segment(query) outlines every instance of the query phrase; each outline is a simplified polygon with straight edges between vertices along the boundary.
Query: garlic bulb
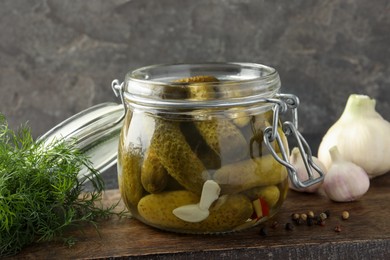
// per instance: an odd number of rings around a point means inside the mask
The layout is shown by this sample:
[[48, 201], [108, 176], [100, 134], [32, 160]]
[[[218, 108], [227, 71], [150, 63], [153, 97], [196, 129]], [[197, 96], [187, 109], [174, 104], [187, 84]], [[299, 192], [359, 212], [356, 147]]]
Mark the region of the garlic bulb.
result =
[[331, 200], [339, 202], [344, 202], [353, 201], [359, 198], [365, 194], [368, 190], [370, 185], [370, 181], [368, 175], [362, 168], [351, 162], [345, 161], [340, 154], [336, 145], [329, 150], [331, 156], [332, 164], [324, 178], [323, 187], [324, 191]]
[[318, 157], [328, 169], [331, 163], [331, 159], [329, 153], [330, 148], [337, 145], [340, 153], [345, 160], [352, 162], [363, 168], [370, 178], [381, 175], [390, 171], [390, 160], [387, 158], [390, 153], [390, 123], [384, 119], [375, 109], [376, 101], [364, 95], [353, 94], [349, 97], [344, 111], [339, 119], [327, 132], [323, 138], [319, 147], [318, 153]]
[[[308, 173], [304, 164], [303, 159], [299, 150], [299, 148], [295, 147], [292, 150], [290, 157], [290, 162], [295, 168], [296, 169], [298, 178], [302, 181], [304, 181], [308, 179]], [[322, 182], [317, 183], [305, 188], [301, 189], [296, 188], [289, 178], [289, 187], [294, 190], [304, 192], [312, 193], [317, 191], [320, 186], [321, 186]], [[327, 170], [323, 163], [317, 158], [313, 156], [312, 157], [313, 162], [314, 162], [322, 171], [325, 175]], [[313, 173], [313, 177], [316, 178], [320, 176], [320, 175], [316, 170], [311, 167], [312, 173]]]

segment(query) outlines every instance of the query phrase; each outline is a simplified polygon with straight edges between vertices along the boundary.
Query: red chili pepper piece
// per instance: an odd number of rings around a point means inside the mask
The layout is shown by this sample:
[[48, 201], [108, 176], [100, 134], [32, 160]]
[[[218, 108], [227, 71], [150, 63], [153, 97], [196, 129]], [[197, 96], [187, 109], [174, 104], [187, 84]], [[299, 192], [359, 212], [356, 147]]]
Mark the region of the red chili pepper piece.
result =
[[263, 217], [264, 216], [269, 216], [269, 211], [270, 211], [268, 203], [262, 198], [259, 198], [262, 208]]

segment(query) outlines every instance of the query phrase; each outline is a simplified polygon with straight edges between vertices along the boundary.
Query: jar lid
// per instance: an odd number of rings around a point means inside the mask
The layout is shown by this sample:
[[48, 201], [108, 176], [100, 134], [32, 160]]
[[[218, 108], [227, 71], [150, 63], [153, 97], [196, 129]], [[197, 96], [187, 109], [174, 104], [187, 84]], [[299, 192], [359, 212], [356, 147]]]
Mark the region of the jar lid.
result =
[[[117, 159], [117, 154], [120, 132], [125, 111], [123, 104], [111, 103], [104, 103], [96, 105], [78, 113], [62, 122], [50, 130], [38, 139], [45, 144], [49, 144], [56, 140], [75, 140], [77, 148], [85, 154], [90, 161], [94, 169], [102, 173], [116, 163]], [[87, 167], [83, 167], [78, 174], [79, 179], [86, 178], [91, 174]]]

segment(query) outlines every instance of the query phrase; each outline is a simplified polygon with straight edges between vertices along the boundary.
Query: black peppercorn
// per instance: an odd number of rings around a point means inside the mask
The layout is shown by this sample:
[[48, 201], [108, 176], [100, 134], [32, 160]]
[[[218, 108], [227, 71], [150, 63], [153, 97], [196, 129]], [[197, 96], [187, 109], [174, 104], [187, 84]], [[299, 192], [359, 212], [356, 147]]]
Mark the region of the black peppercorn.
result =
[[260, 235], [265, 236], [269, 235], [268, 234], [268, 229], [266, 227], [262, 227], [260, 230]]
[[308, 217], [306, 221], [308, 226], [313, 226], [314, 222], [313, 218], [309, 217]]
[[291, 223], [289, 222], [285, 224], [285, 229], [290, 231], [294, 230], [294, 225]]
[[322, 220], [320, 216], [315, 216], [313, 219], [313, 220], [315, 224], [319, 224]]
[[316, 223], [321, 226], [325, 226], [326, 223], [325, 220], [321, 220]]
[[279, 225], [280, 224], [276, 221], [274, 221], [271, 226], [271, 228], [276, 229]]
[[296, 219], [295, 218], [294, 223], [297, 225], [299, 225], [303, 223], [303, 220], [300, 218]]

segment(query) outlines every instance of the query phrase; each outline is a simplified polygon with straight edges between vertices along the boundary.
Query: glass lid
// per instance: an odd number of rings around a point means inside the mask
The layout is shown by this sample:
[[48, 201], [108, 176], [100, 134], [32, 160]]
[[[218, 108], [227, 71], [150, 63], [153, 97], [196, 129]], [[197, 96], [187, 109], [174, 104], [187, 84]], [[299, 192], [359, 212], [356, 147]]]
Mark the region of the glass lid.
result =
[[[103, 103], [89, 108], [67, 119], [56, 126], [38, 139], [48, 144], [56, 140], [64, 139], [67, 140], [76, 140], [76, 146], [88, 157], [91, 162], [93, 167], [101, 173], [115, 164], [117, 160], [117, 153], [120, 131], [122, 126], [123, 116], [125, 112], [123, 104], [111, 103]], [[90, 171], [84, 166], [78, 175], [79, 179], [87, 177]]]

